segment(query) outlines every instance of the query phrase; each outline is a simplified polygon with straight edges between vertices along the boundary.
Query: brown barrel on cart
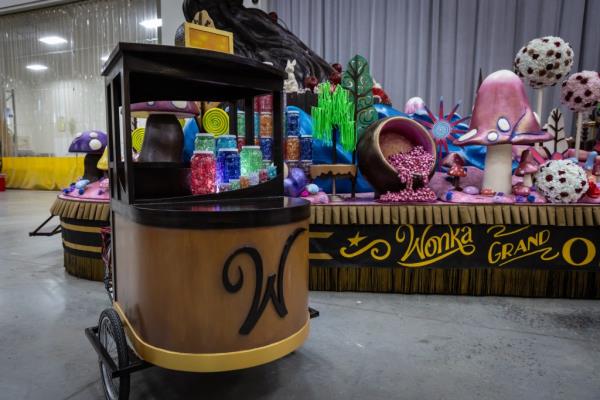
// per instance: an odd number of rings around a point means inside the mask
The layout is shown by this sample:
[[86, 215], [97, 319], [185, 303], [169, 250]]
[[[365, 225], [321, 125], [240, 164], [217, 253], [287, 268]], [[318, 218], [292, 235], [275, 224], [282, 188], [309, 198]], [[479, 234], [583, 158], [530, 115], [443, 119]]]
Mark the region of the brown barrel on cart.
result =
[[311, 208], [304, 200], [280, 198], [242, 200], [225, 200], [187, 204], [160, 204], [127, 206], [115, 210], [113, 217], [116, 272], [114, 307], [120, 315], [136, 350], [144, 360], [169, 369], [200, 372], [232, 370], [262, 364], [284, 356], [299, 347], [307, 337], [309, 325], [308, 302], [308, 220]]
[[[398, 191], [404, 189], [404, 184], [399, 180], [397, 172], [387, 160], [390, 155], [407, 152], [419, 144], [436, 158], [436, 149], [434, 141], [428, 131], [419, 123], [409, 118], [398, 116], [382, 119], [370, 125], [360, 139], [357, 145], [358, 164], [361, 172], [377, 193], [384, 193], [388, 191]], [[430, 175], [434, 172], [435, 166], [431, 166]]]

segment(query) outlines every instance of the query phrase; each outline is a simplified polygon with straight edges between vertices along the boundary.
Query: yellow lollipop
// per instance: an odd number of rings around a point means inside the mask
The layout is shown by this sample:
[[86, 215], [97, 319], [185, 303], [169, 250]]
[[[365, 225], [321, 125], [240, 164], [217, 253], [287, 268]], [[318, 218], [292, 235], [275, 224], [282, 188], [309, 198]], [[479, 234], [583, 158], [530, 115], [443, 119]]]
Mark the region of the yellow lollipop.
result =
[[145, 129], [143, 128], [136, 128], [132, 133], [132, 146], [135, 151], [139, 153], [141, 151], [143, 143], [145, 133]]
[[229, 132], [229, 117], [227, 113], [223, 109], [217, 108], [212, 108], [204, 113], [202, 120], [202, 124], [205, 131], [214, 135], [215, 136], [219, 136], [225, 134]]

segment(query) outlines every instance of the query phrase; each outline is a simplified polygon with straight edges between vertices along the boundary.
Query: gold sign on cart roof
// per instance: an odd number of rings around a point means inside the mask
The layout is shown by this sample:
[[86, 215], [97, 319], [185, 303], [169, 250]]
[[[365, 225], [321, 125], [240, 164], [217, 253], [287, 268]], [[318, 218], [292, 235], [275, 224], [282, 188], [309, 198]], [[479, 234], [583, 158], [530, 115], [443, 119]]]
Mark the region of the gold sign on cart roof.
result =
[[208, 50], [226, 53], [233, 54], [234, 50], [233, 41], [233, 33], [231, 32], [216, 29], [213, 21], [206, 10], [196, 13], [192, 23], [184, 22], [184, 42], [186, 47], [198, 48]]

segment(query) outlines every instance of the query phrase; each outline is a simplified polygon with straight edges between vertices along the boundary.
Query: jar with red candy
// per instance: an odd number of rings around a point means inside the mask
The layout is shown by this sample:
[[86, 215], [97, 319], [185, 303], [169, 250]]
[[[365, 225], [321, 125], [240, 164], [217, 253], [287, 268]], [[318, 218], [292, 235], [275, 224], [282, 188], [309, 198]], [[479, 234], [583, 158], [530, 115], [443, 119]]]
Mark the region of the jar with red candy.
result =
[[212, 151], [194, 151], [191, 161], [191, 169], [190, 186], [193, 194], [210, 194], [215, 192], [216, 186], [216, 160]]

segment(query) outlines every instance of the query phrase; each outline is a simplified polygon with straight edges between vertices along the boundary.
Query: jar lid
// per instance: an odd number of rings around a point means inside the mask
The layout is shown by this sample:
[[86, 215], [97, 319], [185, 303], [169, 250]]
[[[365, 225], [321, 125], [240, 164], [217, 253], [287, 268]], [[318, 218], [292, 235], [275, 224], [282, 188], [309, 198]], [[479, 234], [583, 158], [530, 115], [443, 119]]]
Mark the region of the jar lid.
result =
[[299, 114], [301, 113], [297, 110], [288, 110], [287, 113], [290, 114]]
[[261, 140], [263, 138], [268, 138], [273, 139], [273, 137], [269, 135], [260, 135]]
[[214, 155], [214, 152], [210, 150], [194, 150], [193, 154], [209, 154]]
[[303, 134], [299, 136], [302, 137], [312, 138], [312, 135], [310, 134]]
[[210, 133], [197, 133], [196, 136], [199, 137], [210, 137], [214, 138], [214, 135]]
[[263, 114], [265, 115], [272, 114], [272, 112], [270, 111], [261, 111], [260, 114], [263, 115]]
[[260, 149], [260, 146], [256, 145], [244, 145], [246, 146], [242, 146], [242, 149], [246, 148], [251, 149]]
[[235, 179], [231, 178], [233, 179], [229, 179], [229, 183], [234, 182], [239, 182], [239, 179]]
[[227, 134], [223, 134], [225, 135], [221, 135], [216, 138], [219, 139], [224, 138], [229, 139], [235, 139], [236, 137], [235, 135]]
[[224, 151], [222, 152], [228, 151], [226, 152], [231, 152], [235, 151], [237, 154], [237, 148], [222, 148], [218, 150], [219, 152]]

